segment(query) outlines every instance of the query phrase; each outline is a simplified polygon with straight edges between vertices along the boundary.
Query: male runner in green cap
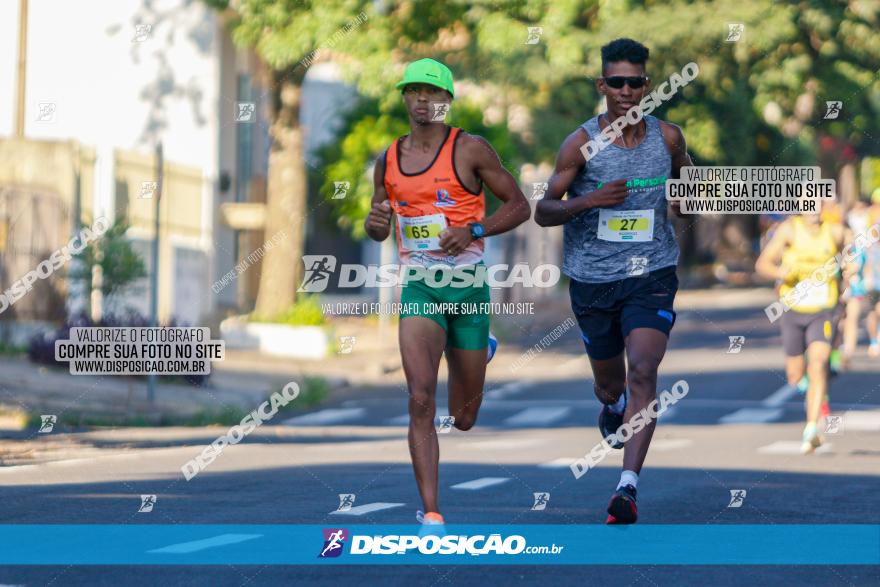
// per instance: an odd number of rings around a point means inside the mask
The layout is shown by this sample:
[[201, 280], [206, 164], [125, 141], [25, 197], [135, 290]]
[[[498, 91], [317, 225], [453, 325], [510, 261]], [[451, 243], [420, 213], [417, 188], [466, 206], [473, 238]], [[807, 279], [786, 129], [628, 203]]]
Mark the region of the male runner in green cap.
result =
[[[398, 250], [406, 276], [411, 276], [410, 268], [421, 270], [422, 277], [406, 281], [401, 296], [402, 311], [399, 332], [400, 351], [409, 391], [409, 448], [424, 509], [416, 514], [420, 523], [436, 526], [444, 523], [438, 507], [439, 448], [435, 427], [435, 397], [440, 358], [445, 352], [448, 366], [449, 413], [459, 431], [473, 427], [482, 398], [487, 360], [491, 358], [495, 346], [490, 338], [488, 310], [475, 313], [436, 310], [437, 304], [487, 304], [490, 300], [482, 259], [485, 238], [509, 231], [530, 218], [530, 206], [511, 174], [504, 168], [493, 148], [485, 139], [445, 125], [444, 119], [454, 95], [452, 73], [445, 65], [429, 58], [410, 63], [400, 84], [408, 114], [412, 133], [395, 140], [375, 164], [373, 206], [365, 222], [366, 233], [379, 242], [390, 236], [392, 217], [396, 217]], [[484, 183], [503, 203], [493, 215], [485, 217]], [[463, 280], [445, 281], [442, 272], [426, 273], [432, 266], [472, 278], [472, 284], [462, 288]]]

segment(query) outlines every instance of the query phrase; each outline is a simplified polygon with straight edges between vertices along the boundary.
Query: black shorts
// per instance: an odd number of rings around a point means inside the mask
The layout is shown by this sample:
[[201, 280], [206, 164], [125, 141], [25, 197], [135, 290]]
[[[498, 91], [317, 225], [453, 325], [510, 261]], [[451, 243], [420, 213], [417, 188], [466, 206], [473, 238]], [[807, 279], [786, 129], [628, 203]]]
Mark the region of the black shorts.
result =
[[601, 360], [613, 358], [623, 351], [625, 339], [634, 328], [650, 328], [661, 331], [668, 336], [675, 322], [676, 314], [673, 310], [674, 299], [678, 288], [678, 282], [675, 265], [651, 272], [644, 276], [635, 277], [604, 283], [586, 283], [571, 279], [569, 290], [572, 309], [581, 329], [587, 354], [594, 359]]
[[811, 343], [818, 342], [831, 343], [835, 337], [837, 321], [835, 317], [835, 310], [829, 309], [813, 313], [802, 313], [791, 310], [783, 314], [781, 321], [781, 331], [784, 351], [787, 357], [802, 356]]

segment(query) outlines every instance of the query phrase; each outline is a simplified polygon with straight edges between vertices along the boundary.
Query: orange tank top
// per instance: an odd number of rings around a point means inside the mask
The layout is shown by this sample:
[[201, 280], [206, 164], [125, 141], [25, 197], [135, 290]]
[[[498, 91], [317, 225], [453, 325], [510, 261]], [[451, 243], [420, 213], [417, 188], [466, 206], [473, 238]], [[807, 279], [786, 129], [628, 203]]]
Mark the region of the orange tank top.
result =
[[445, 139], [431, 164], [419, 173], [404, 173], [400, 166], [401, 149], [400, 142], [404, 137], [396, 139], [387, 150], [384, 182], [392, 208], [396, 215], [397, 230], [396, 235], [400, 259], [403, 264], [429, 266], [440, 264], [455, 266], [476, 264], [482, 259], [484, 248], [483, 239], [477, 239], [457, 256], [446, 255], [437, 247], [438, 234], [444, 224], [448, 227], [464, 227], [473, 222], [483, 222], [485, 215], [485, 200], [482, 185], [477, 193], [468, 190], [460, 181], [454, 166], [454, 157], [456, 144], [461, 132], [459, 128], [449, 127]]

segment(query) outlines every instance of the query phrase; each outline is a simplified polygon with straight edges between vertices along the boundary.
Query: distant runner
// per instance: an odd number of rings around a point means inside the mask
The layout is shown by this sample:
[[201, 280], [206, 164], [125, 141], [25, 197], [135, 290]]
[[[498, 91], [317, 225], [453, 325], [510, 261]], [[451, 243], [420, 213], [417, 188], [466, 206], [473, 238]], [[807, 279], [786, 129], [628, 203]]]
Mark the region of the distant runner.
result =
[[[842, 356], [842, 365], [844, 369], [848, 367], [857, 349], [860, 320], [863, 310], [867, 304], [867, 290], [865, 278], [865, 271], [867, 260], [867, 248], [857, 246], [860, 241], [856, 241], [852, 252], [854, 261], [848, 265], [842, 279], [845, 289], [842, 296], [842, 300], [845, 305], [845, 312], [842, 328], [843, 351]], [[868, 204], [865, 200], [857, 200], [847, 215], [846, 222], [848, 229], [847, 234], [856, 235], [866, 234], [870, 223], [870, 216]]]
[[[866, 305], [868, 309], [867, 326], [869, 341], [869, 356], [874, 357], [880, 356], [880, 243], [875, 243], [866, 250], [865, 259], [864, 275], [866, 292]], [[880, 188], [876, 188], [871, 197], [871, 205], [868, 210], [869, 223], [871, 226], [880, 224]]]
[[[537, 205], [536, 220], [542, 226], [564, 225], [564, 273], [570, 277], [571, 307], [578, 321], [595, 380], [595, 394], [603, 405], [599, 417], [599, 429], [605, 439], [656, 398], [657, 374], [676, 315], [672, 307], [678, 287], [676, 268], [680, 252], [668, 213], [665, 180], [679, 177], [680, 168], [692, 165], [681, 129], [649, 115], [633, 126], [624, 126], [622, 136], [586, 161], [580, 149], [603, 129], [639, 103], [652, 87], [646, 75], [647, 47], [631, 39], [617, 39], [602, 48], [602, 76], [597, 82], [598, 91], [606, 97], [607, 113], [589, 119], [566, 138], [559, 151], [554, 173], [545, 196]], [[622, 475], [608, 506], [608, 524], [631, 524], [637, 521], [636, 494], [639, 474], [648, 451], [656, 421], [652, 421], [625, 443]]]
[[[502, 164], [487, 140], [446, 125], [442, 119], [454, 95], [452, 72], [444, 65], [429, 58], [410, 63], [397, 87], [401, 89], [410, 120], [411, 133], [394, 141], [375, 164], [373, 204], [365, 223], [366, 233], [377, 242], [386, 239], [391, 231], [392, 217], [396, 217], [398, 249], [402, 265], [417, 268], [465, 268], [472, 276], [483, 264], [484, 238], [507, 232], [530, 218], [530, 206], [515, 180]], [[424, 278], [410, 279], [401, 292], [401, 304], [406, 308], [415, 305], [419, 310], [401, 315], [399, 334], [401, 356], [409, 390], [409, 448], [424, 511], [417, 512], [417, 519], [428, 527], [444, 524], [438, 503], [439, 449], [435, 428], [435, 398], [440, 360], [445, 351], [448, 367], [449, 412], [457, 429], [468, 430], [475, 424], [482, 399], [487, 360], [491, 360], [496, 345], [489, 332], [489, 314], [437, 314], [427, 305], [446, 303], [488, 303], [491, 296], [487, 282], [467, 287], [440, 284], [442, 273], [439, 279]], [[503, 203], [493, 215], [485, 217], [484, 183]]]
[[844, 228], [838, 223], [821, 221], [818, 214], [794, 216], [782, 223], [756, 262], [756, 270], [759, 274], [781, 281], [779, 292], [781, 299], [790, 309], [781, 316], [781, 328], [783, 345], [786, 356], [786, 374], [789, 385], [796, 386], [805, 374], [809, 376], [806, 403], [806, 425], [803, 432], [801, 450], [803, 454], [811, 453], [823, 443], [817, 424], [822, 416], [822, 406], [827, 397], [829, 380], [829, 359], [836, 329], [835, 310], [838, 304], [839, 271], [823, 277], [821, 272], [815, 274], [820, 280], [813, 280], [814, 273], [842, 250], [845, 238]]

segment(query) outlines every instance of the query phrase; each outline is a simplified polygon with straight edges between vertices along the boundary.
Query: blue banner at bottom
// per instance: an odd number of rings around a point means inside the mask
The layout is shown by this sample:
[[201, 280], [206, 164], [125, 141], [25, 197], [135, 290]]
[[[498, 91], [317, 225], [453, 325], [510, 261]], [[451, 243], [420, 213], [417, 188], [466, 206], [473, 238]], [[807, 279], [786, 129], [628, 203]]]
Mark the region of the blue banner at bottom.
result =
[[435, 535], [419, 536], [427, 527], [412, 525], [155, 525], [0, 525], [0, 565], [202, 565], [257, 564], [261, 565], [418, 564], [643, 565], [880, 565], [880, 525], [646, 525], [624, 526], [566, 525], [448, 525]]

